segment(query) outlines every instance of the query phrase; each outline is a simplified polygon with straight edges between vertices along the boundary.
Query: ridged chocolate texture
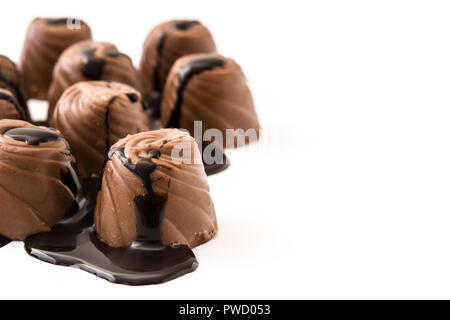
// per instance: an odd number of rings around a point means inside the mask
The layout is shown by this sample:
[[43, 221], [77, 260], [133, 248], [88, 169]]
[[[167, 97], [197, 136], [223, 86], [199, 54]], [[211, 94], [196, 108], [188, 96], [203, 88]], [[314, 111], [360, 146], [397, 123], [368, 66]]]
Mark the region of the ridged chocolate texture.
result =
[[0, 89], [0, 119], [7, 119], [26, 120], [26, 114], [24, 108], [20, 105], [15, 97], [11, 91], [3, 89]]
[[[91, 38], [91, 31], [87, 24], [81, 21], [78, 28], [69, 28], [67, 22], [67, 18], [54, 19], [46, 18], [36, 18], [29, 25], [25, 41], [20, 60], [19, 67], [23, 75], [23, 85], [27, 100], [31, 98], [46, 100], [48, 91], [52, 77], [52, 73], [55, 63], [62, 52], [71, 45], [77, 42]], [[71, 21], [69, 18], [69, 26]]]
[[33, 234], [49, 231], [53, 225], [65, 216], [74, 205], [79, 184], [74, 170], [75, 160], [70, 151], [69, 145], [57, 131], [44, 127], [38, 127], [24, 121], [16, 120], [0, 120], [0, 235], [15, 240], [21, 240]]
[[52, 126], [61, 131], [69, 142], [77, 159], [80, 173], [82, 177], [98, 177], [101, 172], [111, 145], [127, 135], [149, 130], [149, 121], [143, 107], [140, 93], [130, 86], [115, 82], [95, 81], [77, 83], [66, 90], [58, 102], [50, 122]]
[[[167, 245], [185, 244], [192, 248], [201, 244], [212, 238], [217, 233], [217, 225], [214, 206], [209, 193], [209, 185], [195, 140], [186, 133], [175, 129], [161, 129], [163, 130], [150, 131], [126, 137], [114, 145], [104, 172], [101, 190], [98, 194], [97, 205], [94, 216], [95, 224], [99, 238], [110, 246], [115, 247], [124, 247], [128, 246], [137, 239], [138, 233], [137, 216], [139, 212], [137, 208], [137, 201], [146, 191], [142, 180], [128, 167], [138, 165], [142, 159], [147, 159], [153, 154], [152, 162], [156, 167], [151, 174], [154, 195], [161, 199], [166, 199], [161, 227], [163, 243]], [[176, 163], [171, 157], [172, 151], [183, 140], [192, 151], [191, 158], [200, 159], [199, 164]], [[125, 165], [121, 157], [125, 157], [127, 161]], [[147, 219], [154, 219], [159, 217], [147, 217]]]
[[140, 73], [141, 83], [145, 99], [151, 100], [153, 92], [162, 93], [166, 80], [173, 65], [178, 58], [185, 55], [197, 53], [210, 53], [216, 51], [216, 47], [212, 36], [208, 29], [198, 21], [180, 20], [172, 20], [159, 25], [150, 32], [145, 41], [142, 54], [139, 73]]
[[120, 82], [139, 89], [139, 85], [137, 73], [130, 58], [124, 54], [119, 52], [117, 48], [112, 43], [96, 42], [88, 40], [80, 42], [68, 48], [60, 57], [54, 68], [52, 83], [49, 90], [48, 101], [49, 99], [49, 118], [51, 117], [54, 107], [58, 100], [65, 90], [73, 84], [81, 81], [102, 80]]
[[25, 120], [30, 118], [27, 106], [22, 89], [21, 81], [22, 77], [20, 72], [15, 63], [6, 56], [0, 55], [0, 88], [7, 90], [12, 93], [15, 98], [19, 104], [23, 109], [25, 113], [26, 118]]
[[202, 120], [203, 131], [212, 128], [219, 129], [223, 135], [225, 144], [226, 129], [254, 129], [258, 135], [260, 127], [254, 106], [252, 96], [241, 68], [234, 60], [215, 54], [201, 54], [185, 56], [179, 59], [172, 68], [165, 89], [163, 98], [161, 118], [163, 126], [188, 129], [193, 135], [194, 131], [194, 121]]

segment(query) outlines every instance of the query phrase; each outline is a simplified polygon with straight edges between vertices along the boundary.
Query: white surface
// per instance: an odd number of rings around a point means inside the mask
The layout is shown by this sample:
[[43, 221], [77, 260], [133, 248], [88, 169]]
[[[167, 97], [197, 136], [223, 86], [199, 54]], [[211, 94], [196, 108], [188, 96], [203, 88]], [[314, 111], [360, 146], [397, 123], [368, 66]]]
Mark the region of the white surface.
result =
[[79, 270], [49, 265], [27, 256], [18, 242], [0, 250], [0, 298], [142, 298], [146, 299], [251, 298], [450, 298], [450, 93], [450, 33], [449, 4], [444, 1], [277, 1], [266, 2], [158, 1], [69, 1], [15, 1], [9, 3], [0, 21], [1, 36], [0, 52], [18, 60], [27, 22], [34, 16], [81, 16], [90, 24], [97, 40], [112, 41], [138, 63], [143, 40], [148, 31], [159, 22], [175, 17], [198, 18], [211, 28], [221, 52], [240, 62], [249, 78], [261, 120], [267, 134], [258, 150], [239, 150], [228, 153], [233, 165], [228, 171], [210, 178], [211, 191], [215, 202], [220, 228], [218, 237], [195, 251], [201, 266], [196, 272], [163, 285], [144, 287], [129, 287], [111, 284]]

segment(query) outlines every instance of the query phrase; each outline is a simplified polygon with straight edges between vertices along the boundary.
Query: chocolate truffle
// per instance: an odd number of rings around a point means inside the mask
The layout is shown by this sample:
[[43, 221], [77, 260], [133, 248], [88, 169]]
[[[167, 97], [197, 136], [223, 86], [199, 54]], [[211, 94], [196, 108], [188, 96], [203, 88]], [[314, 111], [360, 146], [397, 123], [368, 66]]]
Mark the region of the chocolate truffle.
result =
[[24, 110], [27, 119], [30, 119], [28, 109], [24, 97], [21, 85], [21, 74], [16, 65], [16, 64], [7, 57], [0, 54], [0, 88], [7, 90], [12, 94], [19, 104]]
[[53, 77], [48, 97], [49, 103], [49, 118], [50, 118], [57, 101], [65, 90], [73, 84], [81, 81], [100, 80], [115, 81], [130, 85], [135, 88], [139, 88], [137, 73], [130, 58], [119, 51], [112, 43], [96, 42], [88, 40], [80, 42], [68, 48], [60, 57], [54, 68]]
[[44, 127], [38, 127], [24, 121], [16, 120], [0, 120], [0, 235], [15, 240], [22, 240], [33, 234], [49, 231], [53, 225], [66, 215], [74, 205], [80, 185], [74, 169], [75, 160], [71, 153], [67, 142], [58, 131]]
[[[98, 238], [112, 247], [127, 247], [136, 240], [157, 241], [160, 236], [165, 245], [175, 245], [182, 244], [194, 247], [211, 239], [218, 232], [214, 206], [209, 193], [209, 187], [198, 147], [194, 139], [186, 133], [176, 129], [162, 129], [132, 135], [118, 141], [111, 149], [104, 173], [101, 189], [98, 195], [94, 217]], [[188, 150], [190, 154], [182, 154], [193, 164], [189, 164], [177, 157], [173, 158], [173, 150], [180, 147], [184, 150]]]
[[[203, 131], [212, 128], [220, 130], [223, 136], [223, 145], [226, 146], [226, 129], [241, 129], [245, 131], [254, 128], [257, 138], [260, 127], [253, 103], [252, 96], [241, 68], [234, 60], [215, 54], [200, 54], [182, 57], [176, 62], [170, 73], [164, 93], [161, 118], [162, 125], [166, 127], [188, 129], [192, 135], [194, 131], [194, 121], [201, 120]], [[234, 139], [228, 147], [235, 146]]]
[[26, 120], [26, 114], [24, 109], [18, 102], [10, 90], [0, 89], [0, 119], [9, 119]]
[[21, 71], [23, 75], [23, 84], [27, 99], [31, 98], [44, 100], [47, 99], [47, 95], [52, 76], [52, 72], [57, 59], [64, 50], [71, 45], [77, 42], [91, 38], [91, 32], [87, 24], [81, 21], [68, 18], [60, 18], [56, 19], [44, 18], [36, 18], [29, 25], [19, 65]]
[[185, 55], [197, 53], [210, 53], [216, 51], [216, 47], [212, 36], [208, 29], [198, 21], [186, 20], [173, 20], [161, 24], [152, 30], [145, 41], [140, 64], [140, 75], [142, 88], [144, 95], [144, 99], [158, 112], [161, 95], [163, 91], [165, 83], [171, 68], [178, 58]]
[[140, 93], [132, 87], [121, 83], [101, 81], [92, 81], [88, 82], [79, 82], [67, 89], [60, 99], [50, 120], [51, 125], [61, 131], [69, 142], [77, 159], [80, 173], [83, 178], [100, 176], [101, 172], [111, 145], [127, 135], [149, 130], [149, 121], [144, 109]]

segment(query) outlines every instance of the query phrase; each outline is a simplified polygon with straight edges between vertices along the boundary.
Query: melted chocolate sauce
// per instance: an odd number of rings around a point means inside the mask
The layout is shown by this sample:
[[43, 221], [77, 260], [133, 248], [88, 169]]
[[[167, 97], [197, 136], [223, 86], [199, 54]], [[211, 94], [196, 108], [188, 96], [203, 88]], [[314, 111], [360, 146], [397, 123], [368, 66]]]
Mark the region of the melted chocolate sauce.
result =
[[24, 110], [22, 107], [14, 97], [4, 92], [0, 92], [0, 100], [4, 100], [12, 104], [18, 112], [21, 120], [26, 120], [26, 115]]
[[80, 54], [84, 55], [88, 61], [81, 66], [81, 71], [83, 75], [92, 80], [102, 80], [104, 66], [105, 66], [106, 62], [102, 59], [95, 56], [95, 52], [96, 52], [98, 48], [92, 47], [81, 50]]
[[[208, 176], [216, 174], [221, 172], [225, 170], [230, 166], [229, 161], [224, 152], [220, 147], [216, 147], [214, 151], [218, 153], [218, 158], [220, 158], [223, 160], [218, 163], [209, 164], [204, 161], [203, 162], [204, 167], [205, 171]], [[154, 115], [150, 113], [148, 116], [150, 120], [150, 126], [153, 130], [157, 130], [162, 128], [161, 123], [159, 119], [154, 117]], [[203, 157], [203, 150], [200, 150], [202, 155], [202, 159]], [[206, 145], [202, 146], [205, 147]], [[200, 148], [200, 143], [199, 146]]]
[[190, 79], [192, 79], [192, 77], [205, 71], [210, 71], [220, 67], [222, 67], [226, 64], [225, 60], [218, 56], [210, 55], [212, 56], [205, 56], [190, 60], [187, 64], [178, 71], [179, 81], [179, 85], [178, 89], [176, 102], [173, 110], [167, 127], [172, 128], [179, 128], [180, 126], [181, 109], [183, 104], [183, 96]]
[[110, 115], [109, 117], [110, 111], [110, 107], [113, 102], [117, 99], [117, 96], [115, 96], [109, 101], [105, 114], [105, 125], [107, 134], [106, 143], [106, 147], [105, 156], [107, 155], [110, 149], [111, 145], [111, 141], [110, 134], [111, 136], [110, 125]]
[[186, 31], [184, 30], [188, 30], [195, 25], [199, 25], [199, 21], [193, 20], [180, 20], [174, 22], [173, 25], [176, 29]]
[[46, 129], [36, 128], [14, 128], [8, 130], [4, 132], [3, 136], [7, 138], [25, 142], [30, 145], [38, 145], [42, 143], [63, 139], [64, 138], [55, 132], [50, 131]]

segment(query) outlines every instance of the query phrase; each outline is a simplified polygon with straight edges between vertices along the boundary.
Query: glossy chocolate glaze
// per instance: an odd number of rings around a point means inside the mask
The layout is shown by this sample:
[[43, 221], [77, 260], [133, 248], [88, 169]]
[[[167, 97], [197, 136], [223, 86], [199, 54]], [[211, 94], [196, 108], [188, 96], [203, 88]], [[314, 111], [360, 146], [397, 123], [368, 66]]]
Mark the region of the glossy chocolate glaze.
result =
[[12, 128], [3, 133], [4, 137], [16, 140], [25, 142], [31, 145], [38, 145], [42, 143], [64, 139], [56, 132], [52, 132], [47, 129], [35, 128]]
[[220, 67], [222, 67], [226, 64], [226, 60], [218, 56], [211, 55], [213, 56], [207, 56], [196, 58], [191, 60], [183, 67], [178, 71], [179, 81], [180, 82], [178, 88], [177, 97], [174, 108], [172, 111], [170, 119], [167, 127], [172, 128], [179, 128], [180, 126], [181, 109], [183, 102], [183, 98], [184, 92], [189, 82], [192, 77], [205, 71], [210, 71]]
[[4, 100], [7, 101], [13, 105], [18, 112], [20, 116], [20, 120], [26, 120], [27, 118], [25, 110], [23, 108], [16, 99], [12, 96], [4, 92], [0, 92], [0, 100]]

